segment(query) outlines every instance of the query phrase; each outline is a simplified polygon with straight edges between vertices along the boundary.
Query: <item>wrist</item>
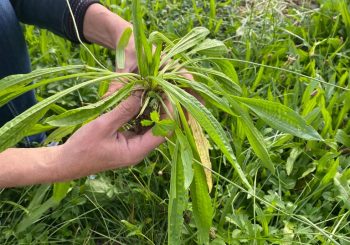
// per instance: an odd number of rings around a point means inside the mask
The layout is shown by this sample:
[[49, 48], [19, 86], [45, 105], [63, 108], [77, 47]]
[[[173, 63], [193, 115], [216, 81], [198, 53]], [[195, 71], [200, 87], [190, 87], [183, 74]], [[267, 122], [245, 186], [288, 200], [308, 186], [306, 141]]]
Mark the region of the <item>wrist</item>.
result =
[[[132, 25], [128, 22], [99, 4], [92, 4], [87, 10], [85, 15], [83, 33], [84, 31], [84, 37], [90, 42], [98, 44], [110, 49], [115, 50], [118, 43], [125, 29], [132, 28]], [[137, 63], [134, 39], [132, 35], [125, 50], [125, 55], [126, 59], [125, 64], [125, 68], [117, 71], [119, 72], [130, 72], [134, 71], [137, 67]]]
[[[113, 44], [113, 47], [110, 48], [114, 50], [116, 49], [121, 37], [126, 29], [128, 28], [132, 28], [132, 25], [117, 15], [110, 12], [108, 12], [112, 15], [108, 20], [108, 26], [107, 24], [109, 38]], [[137, 61], [136, 52], [133, 33], [129, 40], [129, 42], [125, 49], [125, 67], [122, 69], [117, 69], [117, 72], [134, 72], [137, 68]]]
[[103, 6], [99, 4], [91, 4], [87, 10], [84, 19], [83, 30], [84, 36], [88, 41], [94, 43], [99, 44], [107, 48], [114, 49], [125, 28], [131, 27], [131, 24], [126, 21]]

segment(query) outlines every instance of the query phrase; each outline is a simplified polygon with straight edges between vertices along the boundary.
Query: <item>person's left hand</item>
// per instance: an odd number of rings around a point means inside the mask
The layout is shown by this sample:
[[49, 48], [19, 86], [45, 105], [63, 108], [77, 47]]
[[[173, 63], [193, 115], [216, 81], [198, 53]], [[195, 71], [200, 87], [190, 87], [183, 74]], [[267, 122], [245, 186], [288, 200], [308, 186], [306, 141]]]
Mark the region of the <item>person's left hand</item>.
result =
[[118, 130], [136, 116], [140, 110], [141, 106], [141, 92], [136, 92], [120, 104], [114, 109], [84, 126], [71, 136], [67, 142], [63, 145], [64, 151], [69, 156], [85, 162], [87, 168], [95, 168], [91, 172], [96, 172], [133, 165], [138, 163], [145, 158], [148, 154], [165, 140], [163, 137], [154, 136], [151, 129], [139, 135], [132, 134], [131, 132], [122, 132]]

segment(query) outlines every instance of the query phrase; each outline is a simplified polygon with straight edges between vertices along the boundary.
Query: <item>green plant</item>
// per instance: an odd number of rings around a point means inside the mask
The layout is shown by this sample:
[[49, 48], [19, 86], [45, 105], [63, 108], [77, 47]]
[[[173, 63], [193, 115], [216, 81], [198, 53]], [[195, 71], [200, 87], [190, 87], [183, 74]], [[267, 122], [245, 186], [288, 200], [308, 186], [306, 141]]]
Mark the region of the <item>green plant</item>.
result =
[[[147, 40], [143, 30], [141, 16], [137, 14], [134, 18], [134, 32], [137, 42], [139, 62], [144, 59], [148, 62], [139, 63], [140, 75], [130, 74], [115, 74], [109, 71], [85, 66], [63, 67], [37, 71], [29, 75], [6, 78], [1, 84], [11, 84], [1, 88], [1, 102], [3, 103], [29, 89], [60, 80], [78, 77], [84, 82], [46, 99], [17, 118], [0, 130], [0, 139], [2, 150], [16, 143], [23, 135], [33, 133], [32, 127], [39, 128], [38, 123], [43, 115], [56, 101], [69, 93], [85, 86], [115, 78], [126, 78], [131, 82], [112, 96], [94, 104], [59, 114], [41, 121], [55, 128], [56, 139], [60, 139], [69, 134], [77, 127], [115, 105], [129, 94], [135, 85], [145, 88], [144, 109], [150, 101], [155, 100], [162, 107], [162, 97], [153, 95], [165, 93], [173, 104], [175, 128], [173, 137], [169, 139], [166, 154], [171, 161], [171, 175], [168, 214], [169, 244], [179, 243], [183, 225], [183, 211], [188, 210], [192, 211], [198, 232], [198, 240], [202, 243], [209, 243], [208, 235], [215, 209], [208, 193], [207, 181], [193, 130], [187, 122], [185, 108], [197, 120], [208, 136], [212, 144], [218, 151], [223, 162], [228, 161], [234, 168], [234, 181], [225, 180], [234, 187], [225, 194], [237, 192], [243, 199], [254, 197], [254, 219], [262, 224], [265, 235], [269, 233], [268, 223], [272, 222], [268, 216], [278, 212], [293, 220], [316, 229], [327, 239], [334, 242], [333, 234], [287, 208], [289, 203], [281, 201], [272, 191], [263, 196], [256, 187], [256, 181], [249, 173], [255, 163], [260, 168], [264, 166], [262, 173], [270, 176], [270, 182], [286, 178], [286, 183], [281, 184], [280, 191], [287, 193], [291, 185], [288, 178], [297, 164], [301, 165], [307, 154], [302, 154], [295, 150], [302, 145], [294, 142], [295, 146], [288, 156], [287, 174], [280, 176], [283, 172], [275, 166], [278, 161], [277, 153], [284, 150], [283, 142], [289, 142], [293, 135], [305, 139], [308, 147], [317, 148], [315, 140], [322, 139], [309, 124], [321, 121], [309, 117], [305, 119], [283, 105], [270, 94], [267, 101], [260, 99], [254, 91], [260, 84], [265, 69], [279, 70], [274, 67], [265, 66], [264, 61], [251, 89], [251, 94], [246, 91], [246, 79], [239, 82], [235, 66], [236, 62], [224, 57], [225, 45], [220, 42], [204, 38], [210, 33], [205, 28], [196, 28], [180, 40], [171, 40], [159, 32], [153, 32]], [[324, 160], [318, 165], [321, 181], [313, 180], [312, 189], [318, 194], [313, 197], [316, 201], [322, 190], [328, 186], [339, 164], [334, 156], [330, 165]], [[230, 214], [233, 223], [250, 237], [258, 236], [258, 228], [250, 222], [243, 211]], [[258, 159], [251, 164], [245, 164], [232, 153], [239, 152], [239, 141], [246, 136]], [[305, 116], [315, 107], [316, 101], [306, 96], [317, 87], [318, 80], [305, 76], [312, 81], [306, 90], [303, 102], [305, 109], [300, 113]], [[268, 142], [261, 127], [255, 121], [286, 133], [278, 136], [275, 142]], [[188, 88], [202, 96], [206, 102], [205, 108], [195, 97], [188, 93]], [[298, 211], [312, 198], [301, 193]], [[337, 175], [337, 185], [341, 191], [346, 184], [344, 172], [342, 179]], [[334, 168], [330, 175], [323, 179], [321, 174], [328, 165]], [[292, 221], [288, 221], [285, 226], [287, 231], [286, 239], [294, 226]], [[158, 108], [151, 121], [158, 127], [162, 121], [157, 120]], [[139, 2], [134, 1], [134, 13], [141, 13]], [[231, 130], [243, 137], [230, 140]], [[325, 118], [327, 114], [321, 98], [319, 102]], [[194, 75], [195, 81], [190, 80], [183, 76], [186, 73]], [[39, 82], [34, 85], [28, 85], [32, 80], [40, 78]], [[342, 142], [346, 142], [340, 131], [338, 135]], [[247, 78], [251, 75], [247, 69], [244, 74]], [[161, 59], [162, 48], [167, 54]], [[326, 137], [328, 130], [324, 130], [321, 136]], [[227, 212], [222, 214], [223, 220], [227, 218]], [[119, 64], [124, 63], [120, 60], [122, 56], [117, 56]], [[153, 44], [156, 48], [155, 53], [151, 52]], [[20, 136], [13, 139], [13, 132]], [[230, 199], [224, 204], [230, 207]], [[271, 149], [278, 149], [271, 155]], [[189, 188], [191, 200], [187, 196]], [[273, 92], [279, 93], [277, 89]]]

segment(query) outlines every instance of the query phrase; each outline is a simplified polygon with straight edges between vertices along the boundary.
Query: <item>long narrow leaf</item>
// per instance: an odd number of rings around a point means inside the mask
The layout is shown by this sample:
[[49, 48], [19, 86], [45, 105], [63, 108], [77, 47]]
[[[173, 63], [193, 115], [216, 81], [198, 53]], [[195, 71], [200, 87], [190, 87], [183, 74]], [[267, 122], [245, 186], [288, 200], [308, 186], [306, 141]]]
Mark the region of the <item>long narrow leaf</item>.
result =
[[210, 31], [205, 28], [201, 27], [198, 27], [193, 29], [186, 35], [168, 51], [166, 55], [162, 60], [160, 65], [162, 66], [164, 64], [170, 59], [174, 56], [183, 52], [195, 46], [201, 42], [209, 33], [209, 32]]
[[94, 117], [98, 115], [107, 109], [115, 105], [127, 96], [131, 91], [135, 83], [128, 83], [122, 88], [114, 94], [104, 99], [93, 104], [88, 105], [83, 107], [71, 110], [59, 115], [49, 117], [45, 122], [53, 126], [63, 127], [68, 126], [73, 126], [82, 123], [90, 118]]
[[158, 83], [162, 86], [165, 91], [175, 97], [191, 114], [199, 123], [202, 127], [208, 134], [211, 139], [212, 139], [235, 169], [242, 182], [248, 189], [250, 191], [252, 188], [240, 166], [237, 161], [227, 137], [219, 122], [215, 118], [208, 109], [201, 104], [195, 97], [189, 94], [183, 90], [161, 79], [157, 79]]
[[183, 165], [184, 179], [184, 185], [185, 189], [188, 189], [192, 182], [193, 178], [193, 171], [192, 167], [193, 161], [193, 155], [190, 144], [187, 140], [186, 136], [178, 129], [174, 131], [180, 143], [181, 155], [181, 160]]
[[124, 69], [125, 67], [125, 48], [126, 48], [128, 44], [132, 33], [132, 29], [130, 28], [126, 28], [123, 33], [117, 45], [116, 52], [116, 65], [118, 69]]
[[188, 54], [193, 54], [197, 53], [202, 55], [211, 56], [216, 56], [220, 57], [223, 55], [227, 54], [228, 50], [224, 43], [222, 41], [211, 39], [206, 39], [189, 52]]
[[181, 244], [181, 237], [183, 222], [183, 213], [185, 209], [186, 203], [185, 199], [186, 193], [184, 185], [184, 173], [183, 164], [181, 160], [181, 155], [180, 142], [178, 139], [173, 151], [172, 165], [170, 185], [170, 192], [168, 212], [168, 244], [172, 245], [173, 244]]
[[291, 109], [279, 103], [258, 99], [247, 98], [232, 96], [232, 98], [248, 106], [252, 110], [263, 120], [272, 127], [282, 131], [296, 136], [308, 140], [323, 140], [322, 138], [313, 127], [309, 126], [306, 122], [301, 116]]
[[95, 83], [120, 77], [125, 77], [134, 76], [134, 74], [127, 74], [129, 73], [122, 74], [118, 74], [113, 74], [81, 83], [74, 86], [58, 93], [38, 103], [15, 118], [0, 128], [0, 152], [11, 146], [12, 146], [16, 143], [22, 138], [22, 134], [28, 130], [35, 125], [38, 120], [43, 116], [50, 105], [55, 102], [59, 99], [68, 94], [76, 90], [88, 85]]
[[221, 110], [229, 114], [234, 116], [238, 116], [232, 111], [229, 104], [227, 100], [216, 95], [206, 84], [195, 82], [184, 77], [176, 75], [170, 74], [166, 74], [165, 73], [164, 78], [173, 80], [178, 82], [189, 87], [198, 93], [205, 99], [209, 102], [214, 105]]
[[[0, 107], [4, 105], [15, 98], [24, 93], [39, 87], [52, 83], [74, 78], [88, 78], [95, 77], [103, 75], [103, 73], [99, 72], [87, 72], [83, 73], [77, 73], [68, 75], [58, 76], [53, 78], [45, 79], [30, 85], [23, 87], [14, 86], [9, 89], [3, 91], [0, 95]], [[106, 73], [104, 74], [108, 74], [110, 73]]]
[[46, 75], [54, 75], [57, 73], [71, 71], [73, 70], [87, 68], [87, 66], [81, 65], [75, 65], [73, 66], [66, 66], [54, 68], [48, 68], [44, 69], [36, 70], [28, 74], [18, 74], [9, 76], [4, 78], [0, 80], [0, 94], [4, 92], [5, 90], [6, 89], [11, 87], [15, 85], [23, 85], [27, 84], [31, 82], [35, 79]]
[[263, 165], [273, 173], [275, 172], [275, 169], [268, 152], [266, 145], [262, 136], [259, 130], [257, 130], [252, 121], [248, 113], [242, 108], [239, 105], [236, 101], [231, 101], [231, 102], [233, 109], [240, 117], [237, 118], [237, 120], [240, 120], [242, 125], [243, 125], [243, 129], [247, 137], [249, 142], [257, 156], [262, 160]]
[[147, 61], [149, 61], [149, 57], [148, 57], [151, 53], [149, 49], [148, 45], [144, 45], [146, 37], [145, 36], [142, 20], [141, 4], [140, 0], [133, 0], [132, 3], [133, 28], [135, 44], [135, 48], [137, 53], [138, 68], [141, 76], [145, 78], [148, 74], [148, 65], [144, 58], [144, 50], [147, 56]]
[[211, 227], [212, 221], [213, 211], [206, 181], [206, 177], [203, 169], [200, 165], [196, 164], [194, 166], [194, 180], [191, 185], [190, 192], [191, 197], [192, 201], [193, 212], [198, 231], [199, 244], [209, 244], [209, 232]]

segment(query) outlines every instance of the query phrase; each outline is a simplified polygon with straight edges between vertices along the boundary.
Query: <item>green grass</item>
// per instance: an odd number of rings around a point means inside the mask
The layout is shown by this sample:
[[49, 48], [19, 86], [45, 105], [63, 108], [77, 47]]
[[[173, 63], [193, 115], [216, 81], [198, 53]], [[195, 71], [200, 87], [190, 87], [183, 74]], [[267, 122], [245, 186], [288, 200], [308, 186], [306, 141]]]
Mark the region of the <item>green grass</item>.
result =
[[[264, 99], [270, 102], [278, 102], [294, 110], [321, 135], [324, 141], [313, 141], [296, 137], [279, 130], [260, 115], [256, 108], [249, 111], [252, 105], [241, 100], [236, 101], [243, 108], [238, 117], [223, 112], [215, 106], [208, 105], [210, 111], [222, 127], [246, 178], [253, 187], [249, 194], [230, 162], [216, 146], [212, 144], [211, 156], [214, 187], [210, 194], [214, 211], [210, 234], [210, 244], [350, 244], [349, 216], [350, 212], [349, 192], [350, 162], [349, 83], [350, 51], [348, 22], [349, 8], [341, 8], [331, 0], [320, 1], [315, 5], [314, 1], [285, 1], [275, 0], [253, 1], [231, 1], [147, 0], [142, 6], [148, 33], [160, 30], [173, 40], [184, 35], [195, 26], [206, 26], [210, 31], [210, 37], [224, 41], [229, 50], [231, 78], [239, 83], [243, 96], [256, 100]], [[137, 167], [107, 172], [94, 177], [71, 182], [68, 194], [57, 204], [53, 203], [47, 212], [43, 213], [35, 223], [27, 226], [25, 232], [18, 232], [18, 225], [36, 212], [44, 212], [44, 206], [60, 186], [55, 188], [38, 186], [0, 190], [0, 244], [167, 244], [169, 190], [172, 167], [171, 148], [164, 144]], [[34, 69], [55, 66], [84, 64], [94, 67], [99, 66], [87, 51], [50, 33], [27, 26], [26, 35]], [[95, 103], [103, 91], [102, 86], [89, 86], [75, 91], [57, 102], [58, 109], [71, 109]], [[184, 221], [182, 228], [183, 244], [198, 244], [198, 239], [192, 205], [190, 201], [184, 213]], [[38, 88], [38, 95], [45, 98], [79, 82], [73, 78], [68, 81], [48, 84]], [[104, 66], [113, 71], [114, 53], [90, 44], [89, 49]], [[249, 123], [255, 125], [260, 140], [265, 144], [270, 160], [260, 160], [264, 150], [260, 149], [260, 156], [250, 138]], [[106, 1], [112, 10], [122, 15], [128, 20], [132, 18], [130, 1], [111, 1]], [[275, 173], [264, 167], [270, 161], [273, 165]], [[224, 82], [219, 76], [214, 76], [219, 82]], [[245, 119], [244, 115], [249, 115], [252, 121]], [[208, 68], [213, 64], [203, 61]], [[194, 161], [195, 166], [200, 166], [200, 162]]]

